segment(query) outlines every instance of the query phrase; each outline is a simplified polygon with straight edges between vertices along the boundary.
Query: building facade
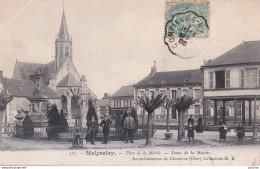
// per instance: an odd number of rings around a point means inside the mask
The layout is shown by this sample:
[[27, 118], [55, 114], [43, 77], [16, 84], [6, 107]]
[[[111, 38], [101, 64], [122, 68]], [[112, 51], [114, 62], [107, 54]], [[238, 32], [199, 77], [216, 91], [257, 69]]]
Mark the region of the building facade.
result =
[[117, 91], [113, 94], [112, 94], [110, 103], [111, 105], [111, 111], [110, 115], [114, 116], [119, 114], [120, 115], [124, 113], [122, 112], [126, 109], [130, 109], [135, 107], [134, 102], [134, 87], [130, 85], [128, 86], [123, 86]]
[[[186, 112], [186, 116], [191, 115], [199, 116], [202, 112], [202, 76], [200, 69], [192, 70], [175, 71], [163, 72], [157, 72], [155, 63], [151, 69], [151, 73], [146, 77], [135, 85], [135, 98], [146, 96], [150, 98], [155, 97], [160, 93], [167, 96], [168, 99], [175, 99], [184, 95], [193, 97], [195, 101], [195, 104], [191, 106], [189, 110]], [[154, 111], [153, 116], [154, 119], [166, 119], [166, 110], [163, 105]], [[170, 116], [171, 119], [176, 119], [178, 115], [176, 108], [173, 106], [170, 111], [171, 111]], [[137, 112], [138, 116], [143, 115], [144, 110], [137, 104]]]
[[110, 115], [108, 114], [110, 114], [111, 104], [110, 105], [111, 100], [110, 95], [108, 93], [104, 93], [104, 97], [100, 100], [98, 102], [98, 108], [97, 110], [98, 114], [97, 112], [98, 116]]
[[259, 111], [260, 79], [260, 59], [259, 55], [260, 51], [260, 41], [252, 41], [250, 42], [244, 42], [236, 47], [213, 60], [209, 60], [206, 64], [201, 67], [203, 72], [204, 98], [203, 102], [205, 106], [204, 113], [204, 118], [207, 119], [207, 123], [218, 125], [223, 123], [228, 124], [235, 125], [242, 122], [245, 125], [249, 125], [253, 124], [254, 110], [256, 111], [257, 121], [259, 121]]

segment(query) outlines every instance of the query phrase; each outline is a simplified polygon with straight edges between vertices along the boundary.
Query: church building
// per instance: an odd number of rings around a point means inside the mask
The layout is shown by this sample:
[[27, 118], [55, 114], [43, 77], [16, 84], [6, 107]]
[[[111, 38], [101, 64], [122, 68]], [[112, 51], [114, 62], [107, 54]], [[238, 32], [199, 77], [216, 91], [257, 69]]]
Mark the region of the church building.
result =
[[55, 41], [55, 60], [52, 61], [46, 64], [16, 61], [14, 70], [12, 80], [29, 80], [34, 81], [35, 73], [40, 71], [43, 76], [43, 81], [44, 85], [51, 89], [59, 95], [61, 99], [56, 99], [56, 103], [59, 110], [63, 109], [63, 111], [67, 116], [68, 122], [73, 124], [75, 114], [71, 105], [71, 101], [73, 96], [69, 88], [81, 88], [83, 91], [83, 96], [86, 101], [83, 105], [82, 111], [83, 115], [83, 124], [84, 124], [88, 106], [87, 105], [87, 100], [92, 97], [93, 101], [97, 100], [97, 96], [89, 89], [87, 85], [87, 81], [85, 75], [80, 75], [77, 70], [73, 62], [72, 38], [68, 31], [64, 11], [63, 11], [61, 23], [59, 32]]

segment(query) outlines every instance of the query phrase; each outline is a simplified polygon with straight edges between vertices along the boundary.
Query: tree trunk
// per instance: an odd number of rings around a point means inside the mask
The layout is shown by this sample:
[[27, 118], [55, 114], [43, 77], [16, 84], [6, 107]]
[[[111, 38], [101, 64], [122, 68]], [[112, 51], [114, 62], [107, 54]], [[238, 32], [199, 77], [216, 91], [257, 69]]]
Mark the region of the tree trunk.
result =
[[147, 125], [148, 125], [147, 137], [146, 141], [146, 145], [151, 145], [152, 130], [152, 112], [148, 112], [148, 121]]
[[2, 143], [2, 122], [3, 118], [2, 120], [3, 114], [3, 110], [0, 109], [0, 143]]
[[166, 119], [167, 127], [167, 132], [169, 132], [170, 131], [169, 126], [169, 111], [171, 110], [167, 109], [167, 115]]
[[5, 118], [4, 122], [5, 120], [4, 125], [4, 133], [8, 133], [7, 122], [7, 111], [5, 110], [3, 111]]
[[185, 138], [185, 125], [184, 121], [185, 117], [184, 119], [185, 116], [185, 112], [182, 112], [182, 122], [183, 126], [182, 131], [182, 138]]
[[142, 121], [142, 132], [144, 132], [144, 126], [145, 114], [145, 110], [143, 108]]
[[178, 129], [178, 137], [177, 141], [180, 142], [182, 141], [183, 135], [183, 122], [182, 117], [183, 119], [182, 112], [178, 112], [178, 124], [179, 122]]

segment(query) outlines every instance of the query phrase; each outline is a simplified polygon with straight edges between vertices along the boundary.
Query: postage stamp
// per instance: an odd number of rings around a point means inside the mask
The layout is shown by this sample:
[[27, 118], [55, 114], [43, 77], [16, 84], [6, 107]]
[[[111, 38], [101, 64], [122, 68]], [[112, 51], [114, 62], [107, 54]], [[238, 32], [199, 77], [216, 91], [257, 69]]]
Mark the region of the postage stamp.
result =
[[[191, 50], [184, 49], [186, 50], [181, 49], [186, 46], [189, 48], [193, 45], [187, 45], [194, 42], [190, 39], [202, 39], [198, 41], [209, 38], [209, 1], [171, 1], [166, 3], [166, 7], [165, 22], [166, 20], [165, 29], [165, 43], [168, 47], [171, 53], [186, 59], [188, 58], [195, 57], [194, 52], [186, 52]], [[177, 53], [177, 49], [182, 50]], [[194, 50], [194, 47], [190, 48]]]

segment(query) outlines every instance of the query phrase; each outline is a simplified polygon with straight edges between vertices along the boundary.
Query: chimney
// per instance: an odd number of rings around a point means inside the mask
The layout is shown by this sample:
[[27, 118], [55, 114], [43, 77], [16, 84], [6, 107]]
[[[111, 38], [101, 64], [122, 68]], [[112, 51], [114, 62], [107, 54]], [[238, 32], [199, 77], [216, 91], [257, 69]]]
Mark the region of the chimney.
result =
[[156, 72], [156, 61], [154, 61], [154, 65], [151, 67], [151, 71], [150, 75], [153, 76]]
[[3, 71], [0, 71], [0, 83], [3, 83]]
[[108, 93], [104, 93], [104, 95], [103, 99], [107, 99], [108, 97]]

